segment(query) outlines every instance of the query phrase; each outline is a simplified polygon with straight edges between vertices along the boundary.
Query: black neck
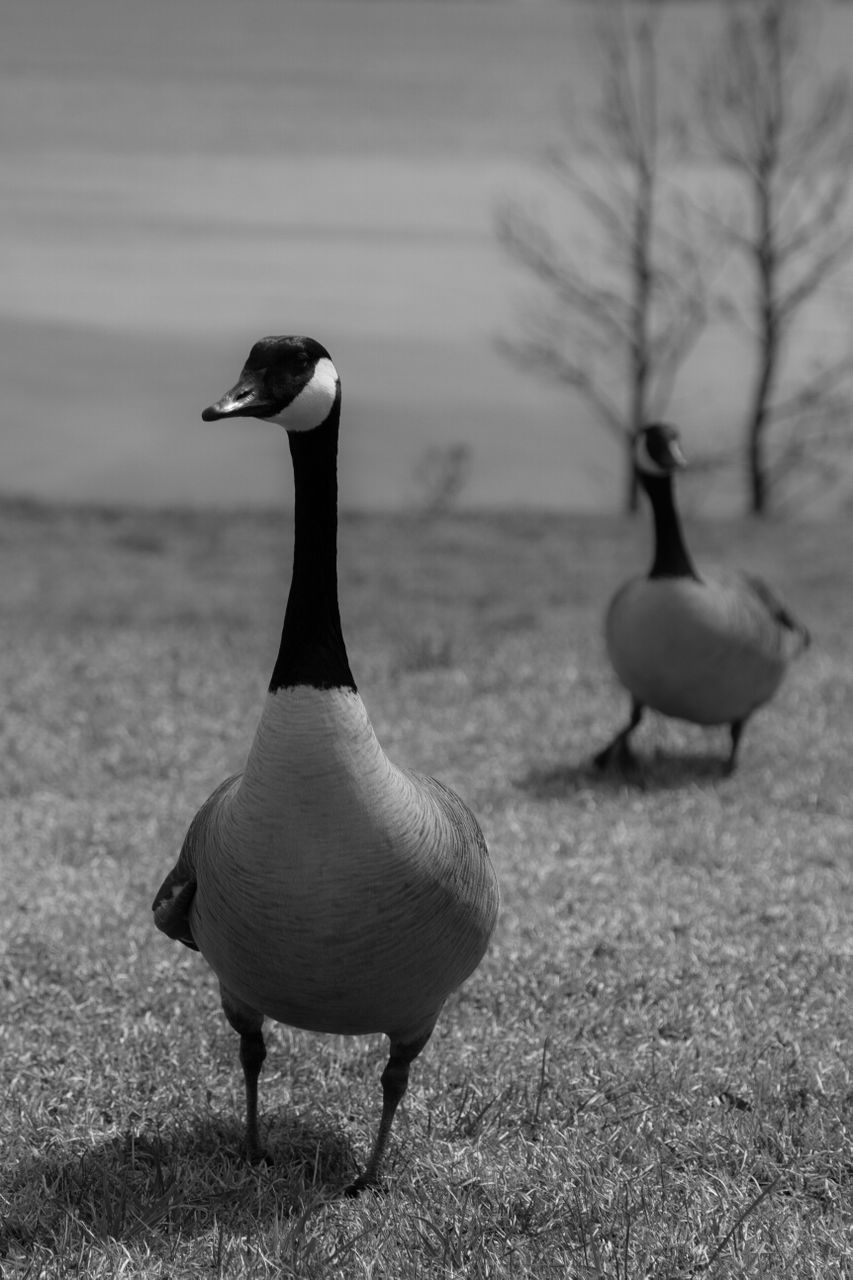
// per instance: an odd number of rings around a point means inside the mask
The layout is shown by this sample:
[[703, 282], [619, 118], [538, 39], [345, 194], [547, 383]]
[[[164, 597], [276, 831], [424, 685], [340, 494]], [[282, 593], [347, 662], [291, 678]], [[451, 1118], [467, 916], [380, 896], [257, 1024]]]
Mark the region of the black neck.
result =
[[679, 515], [675, 502], [673, 481], [671, 476], [649, 476], [641, 473], [641, 481], [648, 495], [652, 507], [655, 537], [654, 558], [649, 574], [650, 579], [688, 577], [700, 580], [686, 546]]
[[293, 571], [279, 650], [270, 683], [270, 692], [302, 684], [317, 688], [356, 688], [349, 666], [340, 620], [337, 587], [337, 452], [340, 403], [340, 394], [325, 424], [305, 433], [292, 432], [288, 436], [293, 464], [295, 502]]

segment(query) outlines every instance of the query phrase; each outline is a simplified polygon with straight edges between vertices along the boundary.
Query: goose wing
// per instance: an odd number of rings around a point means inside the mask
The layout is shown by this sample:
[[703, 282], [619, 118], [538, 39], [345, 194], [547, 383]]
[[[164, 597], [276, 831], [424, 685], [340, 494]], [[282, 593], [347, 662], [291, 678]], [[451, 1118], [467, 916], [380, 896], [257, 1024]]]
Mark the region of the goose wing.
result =
[[182, 846], [178, 860], [159, 888], [152, 904], [155, 926], [169, 937], [194, 950], [198, 950], [191, 928], [190, 911], [197, 887], [196, 872], [199, 852], [204, 848], [210, 818], [223, 796], [242, 775], [238, 773], [225, 780], [212, 794], [193, 818]]
[[741, 579], [752, 594], [761, 604], [772, 619], [777, 625], [799, 637], [802, 650], [808, 648], [811, 638], [809, 630], [792, 612], [776, 592], [759, 576], [742, 572]]
[[410, 773], [424, 792], [428, 794], [444, 818], [443, 826], [446, 852], [445, 873], [449, 893], [446, 908], [448, 916], [455, 913], [464, 921], [462, 932], [471, 951], [471, 961], [457, 981], [461, 982], [474, 969], [485, 951], [497, 919], [500, 897], [497, 879], [489, 857], [487, 845], [477, 819], [458, 795], [436, 779], [420, 774]]

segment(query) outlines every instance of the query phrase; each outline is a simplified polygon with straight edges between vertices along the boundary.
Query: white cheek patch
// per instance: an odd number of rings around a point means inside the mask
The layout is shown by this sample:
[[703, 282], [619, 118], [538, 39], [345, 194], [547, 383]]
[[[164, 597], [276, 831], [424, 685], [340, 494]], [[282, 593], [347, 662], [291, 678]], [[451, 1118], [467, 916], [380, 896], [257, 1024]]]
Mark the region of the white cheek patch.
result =
[[634, 459], [637, 469], [647, 475], [664, 476], [669, 474], [668, 470], [653, 460], [648, 451], [647, 442], [645, 436], [640, 436], [635, 444]]
[[311, 379], [297, 396], [278, 414], [271, 416], [268, 420], [279, 424], [291, 431], [308, 431], [318, 426], [328, 418], [336, 397], [339, 380], [337, 372], [331, 360], [324, 357], [317, 362]]

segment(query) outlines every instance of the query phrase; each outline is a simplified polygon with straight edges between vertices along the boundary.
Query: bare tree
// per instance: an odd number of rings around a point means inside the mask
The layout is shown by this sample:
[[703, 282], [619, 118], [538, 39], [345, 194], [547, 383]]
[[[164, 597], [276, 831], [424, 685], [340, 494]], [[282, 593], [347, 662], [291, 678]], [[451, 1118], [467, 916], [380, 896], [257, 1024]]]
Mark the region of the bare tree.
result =
[[792, 481], [820, 480], [834, 471], [834, 460], [850, 419], [850, 350], [816, 361], [812, 369], [792, 380], [788, 358], [798, 321], [806, 321], [809, 305], [853, 252], [853, 233], [849, 227], [853, 170], [853, 112], [849, 78], [843, 73], [822, 77], [813, 59], [805, 59], [807, 24], [816, 18], [816, 5], [808, 0], [728, 0], [721, 42], [706, 66], [701, 92], [702, 117], [714, 153], [744, 187], [749, 211], [745, 219], [733, 214], [719, 224], [725, 243], [747, 262], [754, 282], [749, 324], [757, 347], [757, 366], [743, 429], [750, 512], [760, 516]]
[[[630, 6], [610, 0], [596, 29], [596, 55], [600, 64], [600, 96], [586, 131], [570, 119], [564, 144], [550, 149], [545, 157], [546, 173], [568, 200], [566, 226], [552, 231], [553, 219], [516, 201], [502, 205], [497, 214], [497, 235], [509, 254], [535, 277], [541, 287], [522, 324], [521, 336], [500, 339], [500, 348], [523, 368], [574, 389], [621, 448], [625, 470], [624, 505], [630, 511], [637, 507], [637, 489], [630, 449], [633, 436], [646, 420], [663, 415], [679, 370], [693, 348], [709, 316], [707, 237], [698, 238], [692, 208], [673, 182], [671, 172], [685, 145], [685, 119], [663, 116], [659, 91], [659, 34], [662, 12], [659, 5]], [[586, 250], [577, 227], [586, 228]]]

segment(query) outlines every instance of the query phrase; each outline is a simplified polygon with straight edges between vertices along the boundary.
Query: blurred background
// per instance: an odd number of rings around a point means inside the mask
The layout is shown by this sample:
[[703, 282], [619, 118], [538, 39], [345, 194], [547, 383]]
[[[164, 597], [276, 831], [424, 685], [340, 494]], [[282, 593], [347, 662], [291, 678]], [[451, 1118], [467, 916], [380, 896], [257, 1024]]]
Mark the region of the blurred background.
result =
[[[0, 55], [0, 235], [4, 258], [0, 319], [2, 492], [49, 499], [233, 506], [279, 502], [287, 478], [278, 435], [255, 422], [202, 424], [199, 411], [231, 385], [253, 340], [267, 333], [308, 332], [328, 345], [342, 375], [346, 405], [341, 447], [342, 503], [349, 508], [405, 508], [445, 484], [465, 505], [617, 510], [623, 497], [619, 455], [578, 392], [505, 356], [498, 344], [514, 332], [534, 281], [496, 233], [496, 212], [513, 203], [550, 210], [542, 155], [601, 107], [602, 65], [592, 30], [605, 5], [533, 0], [239, 0], [5, 0]], [[734, 440], [752, 375], [751, 350], [725, 314], [715, 320], [679, 371], [666, 411], [707, 452]], [[685, 100], [719, 19], [719, 4], [687, 1], [663, 6], [657, 86], [664, 113]], [[840, 262], [810, 319], [796, 357], [804, 364], [840, 338], [846, 352], [850, 269]], [[831, 72], [853, 47], [853, 8], [828, 6], [810, 56]], [[595, 255], [583, 209], [559, 211], [559, 235], [575, 254]]]

